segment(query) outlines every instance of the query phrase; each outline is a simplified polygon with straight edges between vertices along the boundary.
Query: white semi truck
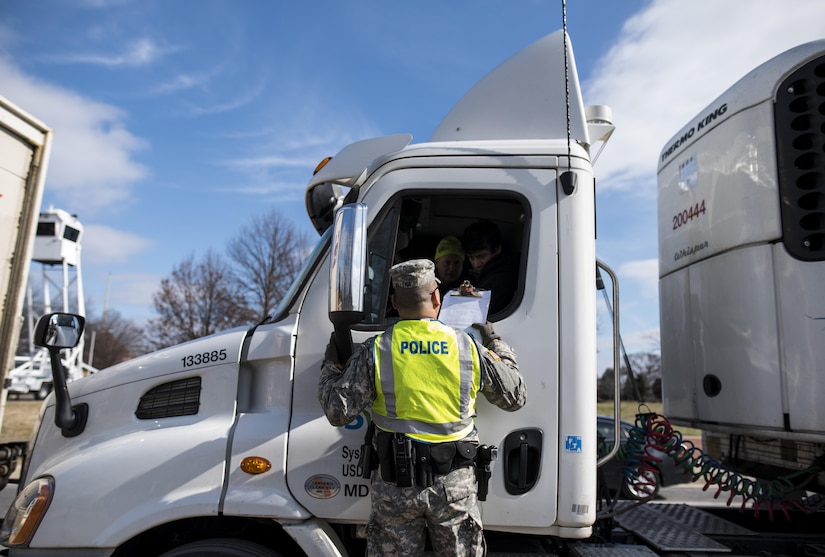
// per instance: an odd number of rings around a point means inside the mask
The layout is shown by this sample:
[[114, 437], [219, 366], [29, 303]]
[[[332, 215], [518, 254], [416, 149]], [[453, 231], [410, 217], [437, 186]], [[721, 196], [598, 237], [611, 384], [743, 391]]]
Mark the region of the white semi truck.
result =
[[[823, 543], [821, 529], [805, 526], [811, 516], [821, 524], [823, 515], [791, 508], [792, 523], [804, 525], [792, 539], [770, 533], [766, 515], [741, 514], [762, 523], [739, 525], [693, 507], [648, 504], [632, 507], [612, 500], [597, 484], [597, 468], [617, 450], [600, 457], [596, 418], [596, 273], [609, 275], [617, 302], [616, 276], [595, 257], [595, 188], [591, 152], [613, 132], [607, 107], [584, 107], [567, 34], [560, 31], [535, 42], [487, 75], [447, 115], [428, 142], [413, 144], [405, 134], [352, 143], [317, 169], [306, 189], [306, 209], [321, 238], [272, 318], [249, 328], [239, 328], [143, 356], [55, 389], [45, 403], [18, 494], [2, 524], [2, 541], [12, 557], [128, 556], [338, 556], [363, 554], [370, 489], [358, 466], [368, 415], [341, 429], [329, 426], [317, 400], [317, 383], [325, 346], [333, 328], [357, 343], [387, 328], [395, 319], [389, 310], [387, 270], [397, 260], [432, 256], [438, 240], [482, 218], [497, 222], [509, 251], [518, 254], [520, 282], [512, 302], [489, 319], [515, 348], [528, 389], [528, 403], [516, 413], [503, 413], [480, 400], [477, 420], [482, 442], [499, 447], [482, 512], [490, 553], [584, 555], [704, 554], [733, 551], [728, 533], [734, 532], [737, 554], [754, 554], [777, 542], [788, 555]], [[54, 360], [81, 327], [82, 317], [63, 314], [44, 315], [35, 334], [39, 344], [50, 346]], [[643, 445], [650, 439], [689, 467], [719, 465], [663, 435], [661, 419], [640, 418]], [[817, 44], [777, 59], [789, 71], [825, 54], [825, 45]], [[665, 375], [669, 407], [682, 391]], [[656, 452], [643, 447], [637, 470]], [[666, 363], [671, 362], [670, 333], [664, 333]], [[684, 540], [677, 546], [661, 537], [675, 533]], [[699, 418], [683, 412], [677, 416], [691, 423]]]
[[[15, 357], [23, 321], [23, 307], [38, 220], [51, 148], [52, 129], [0, 95], [0, 363], [4, 384], [8, 379], [8, 375], [15, 366]], [[0, 485], [5, 486], [16, 459], [24, 450], [26, 440], [0, 440]], [[0, 423], [2, 423], [5, 408], [6, 396], [4, 391], [0, 397]]]

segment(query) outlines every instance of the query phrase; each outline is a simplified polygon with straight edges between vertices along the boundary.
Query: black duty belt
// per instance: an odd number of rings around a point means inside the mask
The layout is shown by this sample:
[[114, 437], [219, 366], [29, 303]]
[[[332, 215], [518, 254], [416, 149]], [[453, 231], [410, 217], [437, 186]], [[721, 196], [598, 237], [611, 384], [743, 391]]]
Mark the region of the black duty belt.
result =
[[477, 442], [463, 441], [447, 442], [430, 444], [418, 442], [403, 434], [378, 431], [376, 444], [378, 465], [383, 480], [405, 488], [414, 485], [421, 487], [429, 487], [433, 482], [435, 476], [447, 474], [459, 468], [475, 466], [476, 457], [478, 446]]
[[488, 486], [491, 475], [491, 463], [497, 459], [497, 447], [462, 441], [432, 444], [419, 443], [400, 433], [379, 432], [374, 448], [373, 441], [376, 429], [374, 423], [370, 422], [365, 435], [365, 441], [361, 448], [359, 463], [362, 478], [370, 479], [372, 471], [380, 467], [382, 480], [394, 483], [400, 487], [410, 487], [414, 484], [420, 487], [429, 487], [433, 482], [434, 476], [446, 474], [458, 468], [474, 466], [476, 479], [478, 483], [477, 499], [484, 502], [488, 493]]

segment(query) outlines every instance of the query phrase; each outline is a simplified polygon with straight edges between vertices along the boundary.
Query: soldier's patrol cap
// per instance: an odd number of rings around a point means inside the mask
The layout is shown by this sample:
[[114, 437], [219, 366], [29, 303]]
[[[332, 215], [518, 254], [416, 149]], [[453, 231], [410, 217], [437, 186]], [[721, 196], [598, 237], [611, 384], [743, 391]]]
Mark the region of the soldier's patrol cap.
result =
[[435, 276], [435, 267], [433, 262], [428, 259], [416, 259], [396, 264], [388, 271], [392, 279], [392, 283], [395, 288], [414, 288], [431, 285], [434, 282], [441, 283]]

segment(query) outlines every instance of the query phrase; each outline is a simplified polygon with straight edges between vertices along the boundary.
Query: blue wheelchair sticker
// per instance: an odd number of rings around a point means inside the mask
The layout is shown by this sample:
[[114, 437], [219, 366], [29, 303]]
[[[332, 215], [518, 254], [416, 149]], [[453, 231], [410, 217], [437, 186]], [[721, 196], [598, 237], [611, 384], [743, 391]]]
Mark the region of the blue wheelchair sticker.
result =
[[565, 443], [565, 451], [567, 452], [582, 453], [582, 440], [581, 436], [567, 436]]

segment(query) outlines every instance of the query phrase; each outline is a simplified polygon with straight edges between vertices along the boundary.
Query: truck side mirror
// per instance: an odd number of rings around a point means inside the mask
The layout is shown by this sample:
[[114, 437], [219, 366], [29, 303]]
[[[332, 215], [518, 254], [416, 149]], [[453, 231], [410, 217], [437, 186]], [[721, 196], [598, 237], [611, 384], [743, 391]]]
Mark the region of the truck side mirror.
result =
[[367, 206], [361, 202], [342, 206], [335, 214], [333, 225], [333, 237], [330, 267], [329, 298], [329, 317], [334, 326], [339, 356], [343, 362], [352, 354], [352, 344], [350, 326], [361, 321], [364, 316], [364, 293], [366, 269]]
[[54, 389], [53, 393], [55, 398], [55, 425], [60, 429], [64, 437], [75, 437], [84, 431], [88, 415], [88, 405], [84, 403], [73, 406], [68, 392], [66, 374], [60, 355], [61, 350], [76, 347], [80, 340], [85, 326], [85, 318], [79, 315], [64, 313], [51, 313], [42, 316], [38, 319], [33, 336], [33, 341], [36, 346], [47, 348], [49, 352]]
[[85, 327], [85, 320], [82, 316], [64, 313], [52, 313], [43, 316], [38, 320], [33, 337], [33, 341], [36, 346], [51, 349], [58, 349], [74, 348], [78, 343]]

